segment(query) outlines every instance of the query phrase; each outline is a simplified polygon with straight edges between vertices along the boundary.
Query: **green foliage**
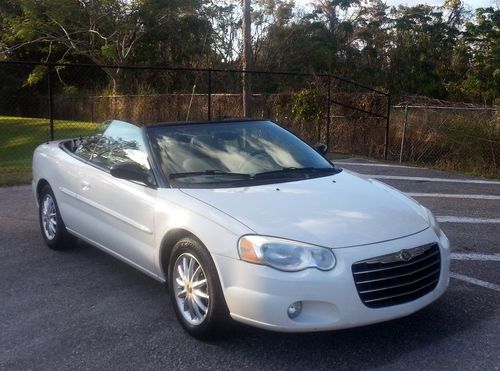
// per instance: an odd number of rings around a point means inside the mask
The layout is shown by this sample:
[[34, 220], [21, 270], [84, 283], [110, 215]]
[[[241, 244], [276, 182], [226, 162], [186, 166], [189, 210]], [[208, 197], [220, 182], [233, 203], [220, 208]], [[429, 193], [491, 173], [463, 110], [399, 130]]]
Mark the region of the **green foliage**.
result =
[[[254, 65], [256, 69], [316, 72], [328, 72], [347, 77], [375, 87], [389, 89], [394, 95], [417, 94], [438, 98], [462, 100], [490, 105], [497, 101], [500, 92], [500, 9], [491, 7], [476, 9], [474, 15], [468, 11], [461, 0], [446, 0], [443, 6], [424, 5], [389, 7], [381, 0], [339, 0], [317, 1], [302, 9], [290, 0], [252, 0]], [[60, 61], [106, 64], [142, 64], [199, 67], [239, 68], [241, 48], [241, 0], [79, 0], [1, 0], [0, 5], [0, 59]], [[107, 86], [99, 86], [104, 91], [119, 93], [130, 85], [130, 78], [121, 70], [102, 69], [104, 74], [93, 76], [95, 81], [102, 81], [106, 76]], [[36, 86], [45, 77], [42, 70], [35, 68], [23, 82], [25, 86]], [[154, 79], [146, 76], [141, 85], [151, 85], [164, 92], [170, 83], [166, 78]], [[279, 90], [276, 81], [258, 87], [267, 92]], [[62, 73], [63, 85], [80, 86], [65, 81]]]
[[63, 88], [63, 89], [65, 96], [70, 97], [78, 96], [79, 92], [78, 88], [76, 86], [70, 85], [65, 85]]
[[40, 81], [44, 79], [47, 73], [47, 68], [44, 66], [36, 66], [31, 72], [28, 76], [24, 84], [23, 85], [24, 87], [37, 85]]
[[322, 108], [320, 101], [321, 97], [314, 91], [308, 89], [304, 89], [293, 95], [292, 102], [292, 117], [295, 122], [313, 122], [318, 119]]

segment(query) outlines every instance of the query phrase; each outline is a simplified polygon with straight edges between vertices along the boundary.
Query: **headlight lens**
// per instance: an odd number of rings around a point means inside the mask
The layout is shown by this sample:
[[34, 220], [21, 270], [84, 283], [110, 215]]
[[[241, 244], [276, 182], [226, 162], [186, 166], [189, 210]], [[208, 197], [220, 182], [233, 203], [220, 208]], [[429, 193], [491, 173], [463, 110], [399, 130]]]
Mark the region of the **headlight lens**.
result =
[[437, 220], [429, 209], [425, 208], [427, 214], [427, 218], [431, 227], [438, 237], [441, 236], [442, 232], [438, 222]]
[[335, 266], [336, 260], [333, 252], [329, 249], [294, 241], [271, 237], [252, 235], [248, 235], [240, 238], [238, 245], [239, 254], [242, 260], [253, 263], [267, 265], [280, 270], [289, 271], [298, 271], [312, 267], [322, 270], [330, 270]]

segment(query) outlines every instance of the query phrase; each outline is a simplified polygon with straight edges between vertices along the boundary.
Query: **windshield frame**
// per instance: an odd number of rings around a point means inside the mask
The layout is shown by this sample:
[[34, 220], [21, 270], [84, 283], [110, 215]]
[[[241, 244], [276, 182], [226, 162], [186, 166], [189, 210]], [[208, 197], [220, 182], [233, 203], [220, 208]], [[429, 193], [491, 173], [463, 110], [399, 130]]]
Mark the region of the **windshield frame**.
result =
[[332, 168], [331, 172], [327, 171], [317, 171], [313, 174], [309, 174], [300, 176], [300, 172], [293, 174], [289, 172], [287, 177], [251, 177], [243, 179], [237, 179], [220, 181], [200, 182], [194, 182], [192, 183], [179, 181], [179, 179], [170, 179], [161, 165], [160, 154], [153, 144], [155, 140], [152, 134], [153, 131], [163, 127], [185, 127], [203, 125], [228, 124], [248, 123], [249, 124], [266, 122], [280, 127], [312, 150], [317, 153], [316, 149], [308, 143], [288, 129], [270, 120], [262, 119], [234, 119], [230, 120], [190, 122], [182, 122], [162, 123], [145, 126], [144, 130], [148, 145], [151, 157], [154, 163], [154, 167], [161, 179], [161, 184], [168, 188], [184, 189], [182, 188], [201, 189], [236, 188], [241, 187], [247, 187], [270, 184], [278, 184], [330, 176], [340, 173], [343, 169], [337, 166], [325, 156], [323, 158]]

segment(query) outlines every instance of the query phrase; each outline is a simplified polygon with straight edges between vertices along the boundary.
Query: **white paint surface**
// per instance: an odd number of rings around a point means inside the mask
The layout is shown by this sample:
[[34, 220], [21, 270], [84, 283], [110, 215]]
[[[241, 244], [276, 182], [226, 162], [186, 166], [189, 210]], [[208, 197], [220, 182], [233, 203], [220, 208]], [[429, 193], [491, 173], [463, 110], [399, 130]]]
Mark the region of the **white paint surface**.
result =
[[446, 216], [436, 216], [437, 220], [441, 223], [455, 223], [478, 224], [499, 224], [500, 222], [500, 218], [478, 218], [466, 217]]
[[410, 192], [405, 193], [412, 197], [423, 197], [442, 198], [446, 198], [469, 199], [492, 200], [500, 200], [500, 195], [493, 195], [471, 194], [454, 194], [432, 193], [426, 193]]
[[452, 253], [451, 255], [451, 259], [455, 260], [466, 261], [493, 261], [500, 262], [500, 254], [488, 254], [466, 253]]
[[500, 181], [495, 181], [475, 179], [460, 179], [438, 178], [424, 177], [402, 176], [385, 175], [377, 174], [364, 174], [367, 176], [372, 178], [381, 179], [402, 180], [415, 181], [438, 182], [454, 183], [475, 184], [483, 184], [496, 185], [500, 185]]
[[500, 285], [496, 285], [496, 284], [474, 278], [464, 275], [456, 273], [450, 272], [450, 277], [469, 283], [500, 292]]

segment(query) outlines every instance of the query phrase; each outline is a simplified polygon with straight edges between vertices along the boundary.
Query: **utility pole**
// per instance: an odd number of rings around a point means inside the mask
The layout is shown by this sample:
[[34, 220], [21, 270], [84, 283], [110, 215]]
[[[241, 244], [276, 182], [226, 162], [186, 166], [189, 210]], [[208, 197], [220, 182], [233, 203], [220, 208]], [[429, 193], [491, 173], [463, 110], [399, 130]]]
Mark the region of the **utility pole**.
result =
[[[252, 51], [251, 28], [251, 0], [242, 0], [243, 6], [243, 20], [242, 24], [243, 38], [243, 54], [242, 67], [244, 71], [248, 71], [252, 70]], [[251, 90], [251, 74], [243, 71], [242, 79], [243, 117], [251, 117], [252, 113], [251, 112], [252, 95]]]

